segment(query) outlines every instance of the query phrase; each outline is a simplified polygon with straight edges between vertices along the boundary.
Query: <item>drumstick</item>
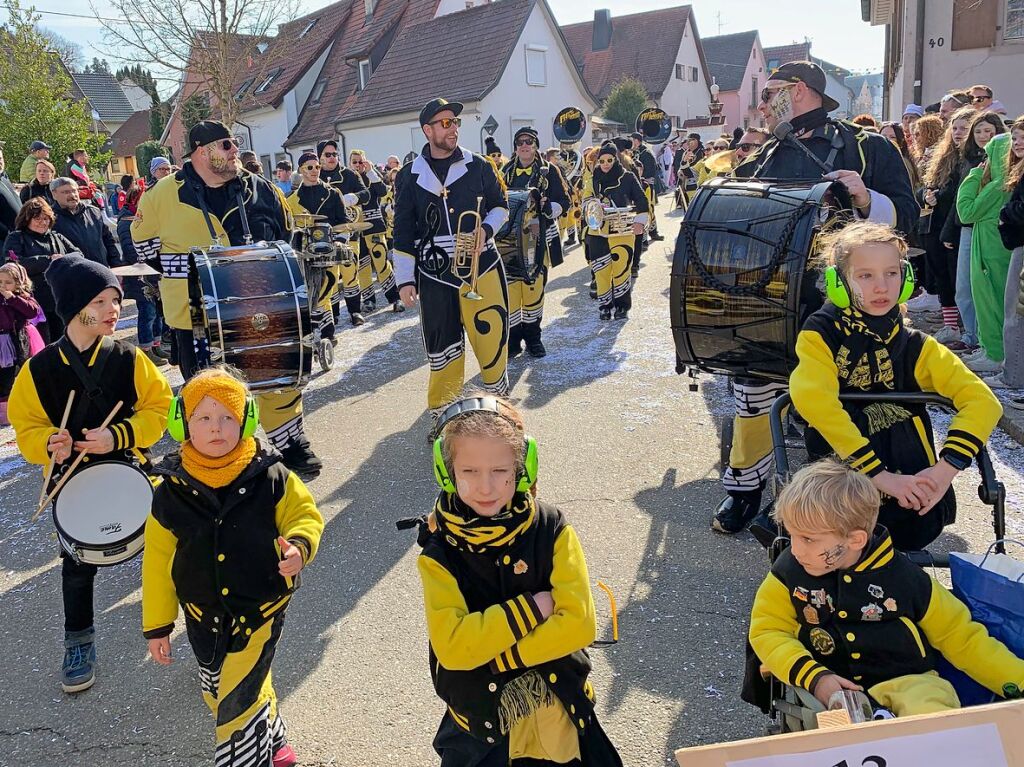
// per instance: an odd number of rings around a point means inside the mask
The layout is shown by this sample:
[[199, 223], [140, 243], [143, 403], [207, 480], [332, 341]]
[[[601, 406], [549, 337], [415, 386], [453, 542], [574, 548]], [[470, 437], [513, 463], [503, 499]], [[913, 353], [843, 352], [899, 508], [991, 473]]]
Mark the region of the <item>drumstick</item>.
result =
[[[50, 481], [55, 464], [55, 453], [52, 453], [45, 471], [43, 484], [39, 495], [38, 504], [42, 504], [46, 494], [46, 488]], [[63, 431], [66, 427], [75, 396], [75, 391], [73, 388], [69, 394], [65, 410], [59, 427], [59, 431]]]
[[[53, 489], [41, 503], [30, 521], [35, 522], [45, 508], [57, 494], [84, 458], [88, 450], [82, 450], [68, 469], [61, 478]], [[110, 413], [98, 428], [100, 430], [107, 428], [117, 413], [123, 405], [123, 401], [118, 401]]]

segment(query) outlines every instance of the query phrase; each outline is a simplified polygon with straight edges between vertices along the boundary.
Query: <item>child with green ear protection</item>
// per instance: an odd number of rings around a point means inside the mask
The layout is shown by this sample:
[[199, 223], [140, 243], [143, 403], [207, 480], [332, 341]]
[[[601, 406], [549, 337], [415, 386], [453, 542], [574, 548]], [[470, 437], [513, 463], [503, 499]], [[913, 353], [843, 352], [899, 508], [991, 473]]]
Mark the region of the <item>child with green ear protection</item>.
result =
[[[896, 549], [915, 550], [930, 544], [955, 517], [956, 505], [951, 483], [956, 474], [968, 467], [998, 422], [1002, 409], [992, 392], [960, 359], [930, 336], [905, 325], [900, 306], [913, 291], [913, 272], [906, 258], [908, 244], [889, 226], [864, 221], [851, 224], [829, 235], [821, 245], [828, 263], [825, 276], [828, 303], [807, 319], [796, 341], [798, 364], [789, 381], [793, 404], [809, 425], [805, 436], [812, 459], [834, 453], [856, 470], [866, 474], [884, 497], [879, 520], [891, 533]], [[887, 392], [934, 392], [953, 401], [957, 409], [936, 461], [931, 424], [924, 406], [900, 406], [884, 401]], [[878, 399], [865, 406], [839, 402], [840, 393], [877, 392]]]
[[591, 664], [585, 648], [593, 642], [596, 629], [594, 607], [584, 554], [574, 529], [557, 508], [536, 499], [538, 457], [536, 441], [525, 433], [521, 414], [508, 402], [490, 395], [461, 399], [442, 411], [433, 450], [435, 476], [441, 489], [431, 514], [422, 522], [418, 568], [423, 586], [430, 651], [430, 670], [437, 694], [448, 705], [433, 744], [444, 767], [564, 764], [617, 767], [623, 764], [594, 714], [595, 693], [588, 678]]
[[205, 369], [188, 381], [169, 407], [168, 433], [182, 444], [179, 454], [166, 455], [155, 471], [165, 479], [155, 491], [152, 509], [146, 525], [143, 565], [143, 632], [155, 663], [166, 665], [172, 663], [170, 637], [181, 605], [189, 640], [198, 663], [202, 694], [216, 721], [216, 764], [227, 767], [255, 764], [287, 767], [296, 763], [271, 681], [271, 663], [283, 626], [284, 612], [298, 583], [299, 572], [316, 556], [324, 522], [303, 482], [283, 464], [280, 454], [261, 445], [254, 437], [259, 421], [258, 407], [242, 380], [230, 369]]

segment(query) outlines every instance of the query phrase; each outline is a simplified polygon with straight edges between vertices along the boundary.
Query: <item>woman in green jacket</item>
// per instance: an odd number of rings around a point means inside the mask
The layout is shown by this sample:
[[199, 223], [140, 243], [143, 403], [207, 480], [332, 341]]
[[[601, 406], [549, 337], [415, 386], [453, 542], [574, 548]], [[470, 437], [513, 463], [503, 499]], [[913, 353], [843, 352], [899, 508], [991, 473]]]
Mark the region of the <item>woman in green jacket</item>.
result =
[[992, 138], [985, 149], [988, 159], [970, 172], [960, 186], [957, 196], [957, 213], [963, 223], [973, 225], [971, 249], [971, 289], [976, 308], [979, 340], [984, 353], [967, 360], [968, 366], [977, 373], [990, 375], [1000, 372], [1004, 358], [1003, 334], [1004, 296], [1011, 252], [1003, 246], [998, 230], [999, 212], [1010, 196], [1004, 185], [1008, 155], [1011, 150], [1009, 133]]

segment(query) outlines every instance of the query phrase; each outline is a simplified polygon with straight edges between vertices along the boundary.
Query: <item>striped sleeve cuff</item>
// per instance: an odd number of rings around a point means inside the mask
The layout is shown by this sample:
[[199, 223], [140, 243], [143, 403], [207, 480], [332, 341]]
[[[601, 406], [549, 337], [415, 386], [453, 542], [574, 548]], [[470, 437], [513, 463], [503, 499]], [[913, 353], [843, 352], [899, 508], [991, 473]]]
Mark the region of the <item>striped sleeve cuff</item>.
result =
[[123, 422], [112, 424], [109, 428], [113, 435], [115, 444], [114, 449], [118, 451], [130, 449], [136, 447], [136, 440], [134, 430], [132, 425], [128, 420]]
[[144, 637], [148, 640], [166, 637], [173, 633], [174, 625], [173, 623], [143, 632]]
[[506, 616], [507, 622], [517, 642], [522, 639], [542, 622], [542, 616], [538, 607], [530, 594], [522, 594], [501, 604]]
[[817, 682], [824, 676], [832, 673], [828, 668], [816, 662], [809, 656], [804, 656], [796, 662], [790, 672], [789, 683], [803, 688], [813, 693], [813, 690]]
[[873, 477], [882, 472], [885, 468], [883, 464], [868, 443], [866, 444], [852, 454], [847, 458], [846, 462], [852, 469], [869, 477]]
[[512, 647], [501, 653], [488, 664], [489, 670], [493, 673], [498, 673], [522, 669], [526, 666], [519, 652], [518, 645], [513, 645]]
[[949, 431], [945, 441], [940, 451], [940, 455], [950, 451], [969, 460], [973, 460], [984, 445], [978, 438], [966, 431], [954, 429]]

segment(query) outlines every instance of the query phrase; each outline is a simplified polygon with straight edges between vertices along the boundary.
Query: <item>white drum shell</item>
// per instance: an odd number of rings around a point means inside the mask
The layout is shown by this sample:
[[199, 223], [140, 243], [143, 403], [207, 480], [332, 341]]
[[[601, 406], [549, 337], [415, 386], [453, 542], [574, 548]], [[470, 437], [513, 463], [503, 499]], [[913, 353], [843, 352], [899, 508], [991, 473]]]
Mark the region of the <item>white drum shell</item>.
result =
[[134, 557], [143, 549], [145, 523], [152, 505], [153, 486], [148, 476], [135, 466], [121, 462], [106, 461], [91, 464], [78, 471], [67, 481], [54, 502], [53, 518], [62, 547], [81, 562], [99, 566], [115, 565]]

